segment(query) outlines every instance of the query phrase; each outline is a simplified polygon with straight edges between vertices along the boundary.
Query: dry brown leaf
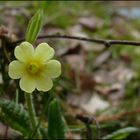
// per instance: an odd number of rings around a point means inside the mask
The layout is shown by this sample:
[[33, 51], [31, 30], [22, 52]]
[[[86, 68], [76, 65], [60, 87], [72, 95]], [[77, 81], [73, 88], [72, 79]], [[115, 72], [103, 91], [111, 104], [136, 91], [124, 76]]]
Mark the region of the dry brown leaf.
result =
[[96, 17], [91, 16], [93, 17], [89, 16], [87, 17], [83, 17], [79, 18], [78, 23], [79, 21], [79, 25], [80, 24], [84, 27], [90, 30], [95, 31], [97, 29], [102, 27], [104, 23], [103, 20], [100, 19]]

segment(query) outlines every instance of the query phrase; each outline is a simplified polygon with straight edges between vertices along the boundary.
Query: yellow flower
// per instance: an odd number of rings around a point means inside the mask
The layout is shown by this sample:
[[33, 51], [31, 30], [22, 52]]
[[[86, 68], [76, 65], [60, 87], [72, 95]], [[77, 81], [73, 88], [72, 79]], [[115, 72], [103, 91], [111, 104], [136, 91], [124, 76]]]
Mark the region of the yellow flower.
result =
[[47, 91], [51, 89], [53, 85], [52, 78], [54, 78], [58, 77], [61, 73], [61, 65], [59, 61], [55, 60], [50, 60], [54, 55], [54, 49], [50, 47], [47, 43], [42, 43], [38, 45], [36, 49], [28, 42], [25, 41], [15, 48], [14, 53], [14, 54], [17, 59], [17, 60], [12, 61], [9, 65], [9, 69], [8, 73], [9, 75], [12, 79], [20, 79], [20, 88], [24, 91], [30, 93], [34, 91], [36, 89], [40, 91]]

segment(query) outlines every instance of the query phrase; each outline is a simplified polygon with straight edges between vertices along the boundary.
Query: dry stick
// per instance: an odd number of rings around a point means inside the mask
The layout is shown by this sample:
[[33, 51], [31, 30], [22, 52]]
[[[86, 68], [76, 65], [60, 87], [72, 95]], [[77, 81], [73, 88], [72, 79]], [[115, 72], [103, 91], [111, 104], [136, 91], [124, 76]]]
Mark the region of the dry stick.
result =
[[117, 115], [107, 116], [103, 116], [99, 117], [101, 116], [97, 117], [97, 121], [100, 122], [112, 121], [124, 118], [126, 118], [126, 116], [130, 116], [134, 114], [140, 113], [140, 108], [136, 108], [136, 109], [131, 111], [127, 111]]
[[[44, 35], [40, 36], [36, 39], [42, 39], [49, 38], [53, 39], [51, 38], [64, 39], [69, 39], [78, 40], [92, 42], [100, 44], [104, 44], [106, 48], [107, 47], [110, 47], [112, 45], [129, 45], [140, 46], [140, 42], [136, 41], [120, 40], [114, 40], [98, 39], [92, 38], [80, 37], [76, 36], [60, 35]], [[24, 38], [18, 40], [10, 43], [14, 44], [12, 45], [16, 45], [21, 42], [25, 40]]]
[[4, 139], [7, 139], [9, 127], [10, 126], [6, 125], [5, 132]]
[[80, 114], [77, 114], [76, 117], [78, 119], [84, 123], [86, 127], [87, 131], [86, 130], [86, 135], [87, 139], [93, 139], [93, 134], [91, 126], [90, 126], [93, 122], [94, 120], [97, 130], [97, 138], [95, 139], [100, 139], [100, 127], [99, 122], [94, 118], [96, 117], [91, 116], [93, 117], [89, 116], [84, 116]]
[[100, 127], [99, 122], [94, 118], [96, 117], [92, 117], [92, 118], [95, 123], [97, 130], [97, 139], [100, 139], [100, 134], [101, 136], [100, 131]]

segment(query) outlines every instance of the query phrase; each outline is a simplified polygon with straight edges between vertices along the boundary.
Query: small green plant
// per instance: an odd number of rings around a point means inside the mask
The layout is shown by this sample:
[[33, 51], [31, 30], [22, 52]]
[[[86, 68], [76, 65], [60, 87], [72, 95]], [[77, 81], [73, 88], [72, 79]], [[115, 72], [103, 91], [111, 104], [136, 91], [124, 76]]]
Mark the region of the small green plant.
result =
[[[42, 15], [43, 11], [39, 10], [33, 17], [30, 21], [25, 35], [25, 40], [27, 40], [23, 42], [15, 48], [14, 52], [14, 56], [18, 59], [11, 62], [10, 61], [8, 75], [13, 79], [20, 79], [19, 85], [21, 89], [25, 92], [25, 98], [27, 106], [27, 109], [28, 113], [23, 110], [23, 112], [21, 109], [18, 105], [13, 103], [14, 102], [7, 101], [5, 104], [1, 102], [1, 106], [5, 115], [8, 115], [13, 108], [14, 110], [15, 111], [11, 112], [13, 114], [11, 120], [15, 121], [17, 117], [17, 125], [15, 128], [17, 129], [28, 138], [36, 138], [40, 139], [43, 137], [41, 133], [41, 125], [40, 127], [36, 126], [38, 125], [38, 120], [36, 114], [35, 108], [33, 102], [33, 92], [36, 88], [39, 91], [45, 92], [50, 90], [51, 89], [53, 85], [52, 78], [54, 78], [58, 77], [61, 73], [61, 65], [59, 61], [55, 60], [50, 60], [54, 55], [54, 49], [50, 47], [47, 43], [42, 43], [38, 45], [35, 50], [31, 43], [35, 42], [36, 40], [42, 25], [42, 19], [43, 21]], [[49, 108], [48, 137], [52, 139], [55, 138], [55, 139], [62, 138], [64, 139], [64, 128], [62, 119], [62, 115], [60, 109], [59, 104], [55, 99], [50, 103]], [[20, 125], [20, 121], [21, 122], [24, 123], [23, 125]], [[6, 103], [9, 105], [5, 107]], [[26, 124], [25, 122], [24, 124], [26, 118], [27, 119]], [[33, 134], [34, 132], [37, 132], [33, 135]], [[16, 118], [13, 117], [15, 116]]]

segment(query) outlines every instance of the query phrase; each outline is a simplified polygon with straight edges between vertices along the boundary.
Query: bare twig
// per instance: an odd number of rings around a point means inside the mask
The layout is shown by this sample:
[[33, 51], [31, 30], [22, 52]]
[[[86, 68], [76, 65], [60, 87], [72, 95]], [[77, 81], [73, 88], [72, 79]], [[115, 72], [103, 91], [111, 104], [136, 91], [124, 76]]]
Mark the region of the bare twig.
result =
[[101, 116], [97, 118], [97, 121], [100, 122], [112, 121], [121, 119], [126, 118], [126, 115], [128, 117], [132, 115], [140, 113], [140, 108], [136, 108], [135, 110], [129, 111], [124, 112], [120, 114], [109, 116]]
[[94, 120], [97, 130], [97, 139], [100, 139], [100, 126], [97, 120], [93, 117], [80, 115], [81, 114], [77, 114], [76, 117], [78, 119], [83, 122], [86, 126], [87, 132], [86, 130], [86, 135], [87, 139], [93, 139], [93, 134], [92, 130], [91, 125], [93, 122]]
[[[99, 39], [92, 38], [80, 37], [76, 36], [60, 35], [43, 35], [41, 36], [40, 36], [36, 39], [42, 39], [49, 38], [54, 39], [52, 38], [59, 39], [70, 39], [84, 41], [92, 42], [105, 45], [105, 47], [109, 47], [113, 45], [129, 45], [140, 46], [140, 42], [139, 41], [135, 41], [121, 40], [115, 40]], [[16, 45], [21, 42], [25, 40], [23, 37], [22, 39], [20, 39], [16, 41], [12, 42], [12, 44]]]
[[7, 139], [8, 132], [9, 126], [7, 125], [6, 124], [5, 131], [4, 139]]
[[92, 117], [92, 118], [95, 123], [97, 130], [97, 139], [100, 139], [100, 134], [101, 136], [100, 131], [100, 127], [99, 122], [94, 118], [96, 117]]

